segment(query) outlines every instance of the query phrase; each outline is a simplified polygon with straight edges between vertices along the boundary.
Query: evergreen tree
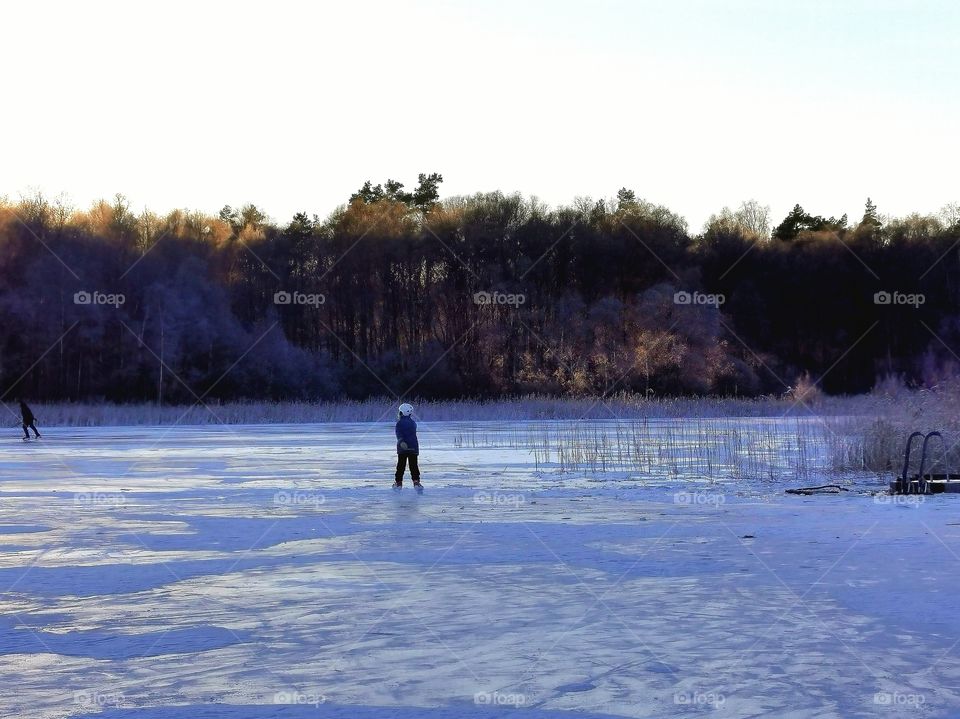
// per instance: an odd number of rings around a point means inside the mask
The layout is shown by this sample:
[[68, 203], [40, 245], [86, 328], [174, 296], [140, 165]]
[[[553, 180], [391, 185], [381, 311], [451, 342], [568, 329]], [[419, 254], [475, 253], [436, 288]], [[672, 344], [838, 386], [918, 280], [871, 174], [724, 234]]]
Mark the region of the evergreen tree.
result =
[[780, 240], [789, 241], [795, 239], [802, 229], [805, 229], [808, 223], [809, 217], [800, 204], [796, 204], [793, 209], [773, 232], [773, 237]]
[[618, 199], [617, 211], [622, 212], [638, 208], [638, 201], [635, 192], [624, 187], [617, 192], [617, 201]]
[[866, 201], [864, 215], [860, 222], [859, 227], [873, 231], [877, 231], [881, 229], [882, 225], [877, 212], [877, 207], [868, 196]]

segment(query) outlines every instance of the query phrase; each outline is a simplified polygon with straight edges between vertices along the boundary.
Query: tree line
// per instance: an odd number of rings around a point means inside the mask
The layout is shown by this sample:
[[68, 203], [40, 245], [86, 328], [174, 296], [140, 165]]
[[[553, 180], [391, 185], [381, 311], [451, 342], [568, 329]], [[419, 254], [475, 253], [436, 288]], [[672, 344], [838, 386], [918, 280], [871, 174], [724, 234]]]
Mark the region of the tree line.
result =
[[860, 393], [889, 375], [917, 385], [931, 385], [960, 365], [960, 206], [947, 206], [940, 214], [887, 218], [868, 200], [860, 220], [813, 215], [799, 205], [774, 226], [767, 208], [753, 201], [716, 213], [697, 233], [678, 215], [623, 188], [610, 200], [581, 199], [556, 209], [517, 194], [485, 193], [440, 199], [441, 174], [421, 174], [413, 191], [396, 181], [362, 187], [326, 218], [299, 212], [286, 224], [272, 222], [257, 206], [225, 207], [214, 217], [197, 212], [135, 213], [122, 195], [80, 211], [39, 195], [0, 203], [0, 393], [44, 400], [150, 401], [176, 403], [243, 398], [306, 399], [371, 396], [488, 397], [518, 394], [593, 395], [622, 391], [661, 395], [704, 394], [749, 396], [784, 392], [805, 375], [829, 393]]

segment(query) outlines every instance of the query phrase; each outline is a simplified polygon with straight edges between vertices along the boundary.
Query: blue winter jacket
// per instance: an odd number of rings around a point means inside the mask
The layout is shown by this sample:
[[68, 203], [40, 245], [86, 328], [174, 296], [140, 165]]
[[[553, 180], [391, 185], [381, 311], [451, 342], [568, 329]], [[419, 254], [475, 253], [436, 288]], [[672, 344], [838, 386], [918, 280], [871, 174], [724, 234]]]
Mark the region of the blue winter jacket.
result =
[[[401, 416], [397, 421], [395, 429], [397, 440], [397, 454], [407, 454], [418, 455], [419, 448], [416, 431], [417, 426], [415, 421], [410, 416]], [[401, 445], [404, 444], [406, 448]]]

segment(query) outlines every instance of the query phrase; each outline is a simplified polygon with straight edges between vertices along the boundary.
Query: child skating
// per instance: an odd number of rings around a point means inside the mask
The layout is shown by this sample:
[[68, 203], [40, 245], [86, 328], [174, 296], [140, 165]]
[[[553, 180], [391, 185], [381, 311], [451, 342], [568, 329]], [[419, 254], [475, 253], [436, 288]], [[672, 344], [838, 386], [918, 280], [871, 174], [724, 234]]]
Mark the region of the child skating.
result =
[[398, 490], [402, 488], [403, 477], [408, 461], [413, 484], [418, 492], [422, 492], [418, 462], [419, 447], [416, 432], [417, 426], [412, 416], [414, 410], [413, 406], [407, 403], [402, 403], [399, 408], [395, 431], [397, 442], [397, 451], [398, 459], [395, 478], [394, 489]]

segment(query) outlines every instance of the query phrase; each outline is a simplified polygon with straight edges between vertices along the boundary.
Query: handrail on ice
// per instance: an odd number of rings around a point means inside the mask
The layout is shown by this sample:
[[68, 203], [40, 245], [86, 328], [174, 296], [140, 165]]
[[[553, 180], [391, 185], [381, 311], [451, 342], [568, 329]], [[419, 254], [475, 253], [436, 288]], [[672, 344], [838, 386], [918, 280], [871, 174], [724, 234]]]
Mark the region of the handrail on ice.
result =
[[[956, 491], [950, 484], [951, 476], [947, 464], [947, 447], [940, 431], [932, 431], [927, 433], [919, 432], [913, 432], [907, 439], [904, 454], [904, 461], [902, 474], [892, 486], [892, 490], [901, 494], [927, 494], [937, 491]], [[934, 437], [940, 438], [942, 450], [943, 475], [928, 475], [926, 471], [929, 440]], [[909, 471], [911, 453], [914, 441], [918, 436], [923, 438], [919, 470], [916, 476], [911, 477]], [[933, 480], [946, 482], [944, 487], [931, 488], [931, 484]]]
[[915, 431], [908, 437], [905, 448], [903, 469], [900, 481], [900, 486], [898, 489], [903, 492], [908, 492], [909, 483], [909, 466], [911, 451], [914, 439], [918, 437], [924, 437], [923, 432]]
[[947, 473], [945, 479], [949, 481], [950, 477], [946, 462], [947, 449], [941, 433], [938, 431], [932, 431], [925, 436], [922, 448], [921, 462], [918, 477], [920, 489], [921, 493], [927, 493], [927, 483], [925, 477], [924, 471], [927, 455], [927, 445], [932, 436], [940, 438], [942, 447], [942, 458], [944, 470]]

